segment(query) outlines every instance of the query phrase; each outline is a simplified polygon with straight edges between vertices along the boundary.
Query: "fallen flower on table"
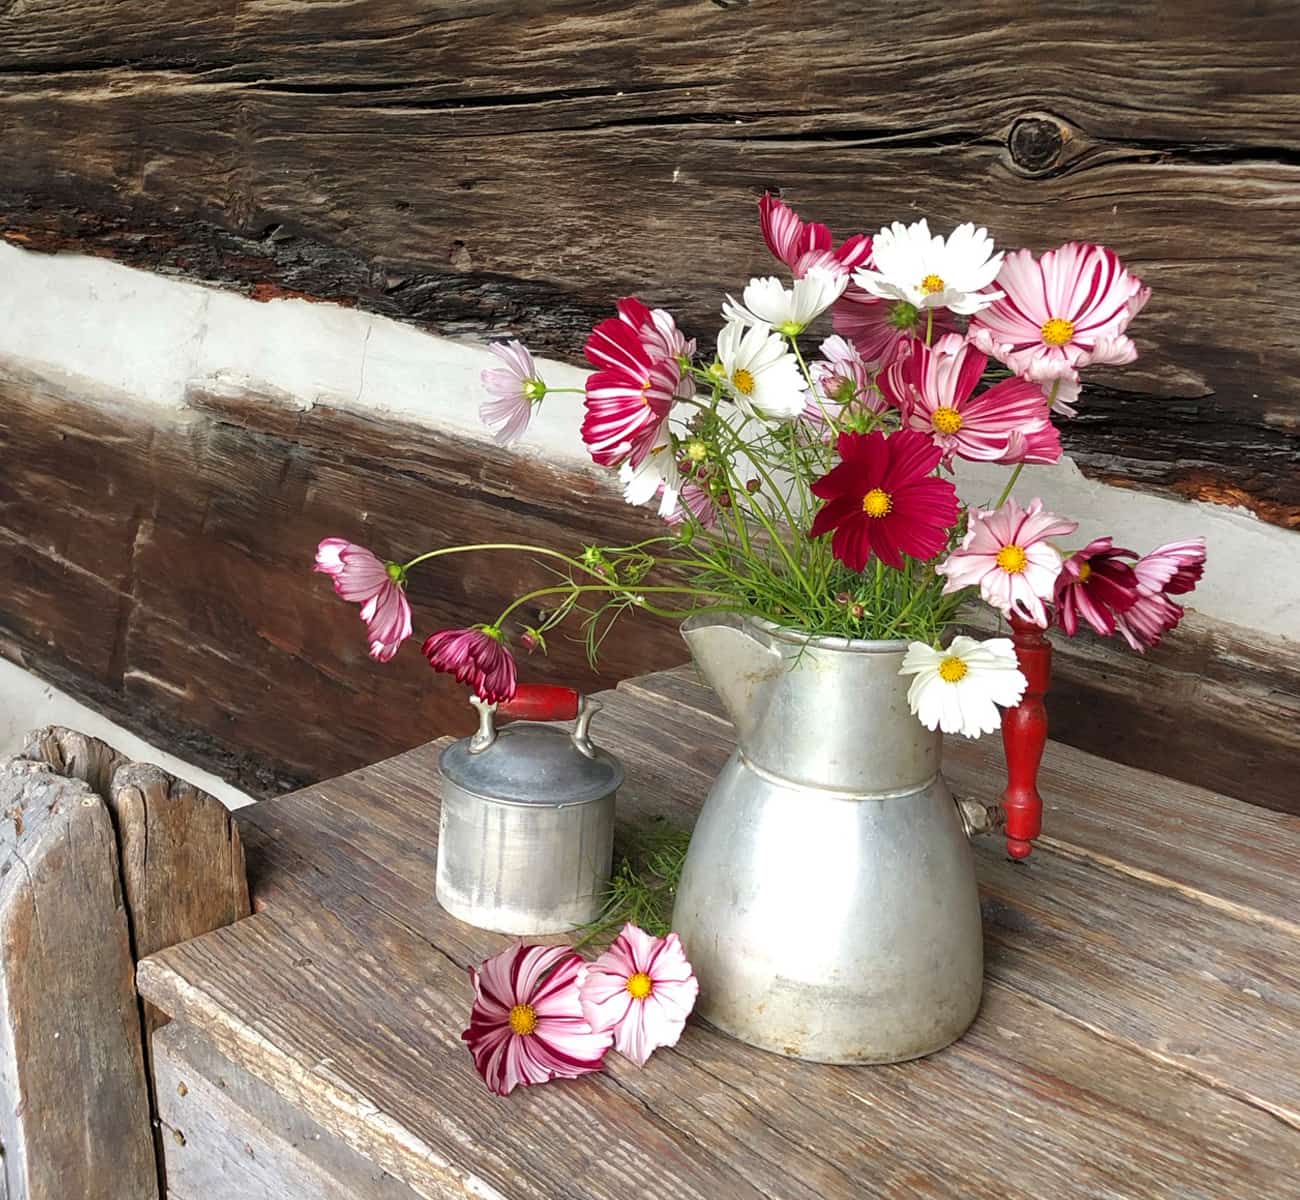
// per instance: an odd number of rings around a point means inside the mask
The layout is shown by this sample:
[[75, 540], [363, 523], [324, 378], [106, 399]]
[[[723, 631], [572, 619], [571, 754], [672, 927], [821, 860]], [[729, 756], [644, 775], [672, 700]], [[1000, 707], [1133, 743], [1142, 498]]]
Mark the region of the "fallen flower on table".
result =
[[561, 1078], [573, 1078], [599, 1070], [614, 1037], [610, 1032], [593, 1032], [581, 1012], [577, 982], [584, 960], [569, 947], [519, 944], [486, 960], [478, 971], [470, 967], [469, 975], [475, 991], [469, 1027], [463, 1032], [479, 1074], [492, 1092], [505, 1097], [517, 1086], [527, 1086]]
[[657, 939], [629, 922], [609, 949], [580, 972], [578, 984], [583, 1015], [594, 1030], [613, 1032], [615, 1049], [642, 1067], [656, 1048], [676, 1045], [698, 995], [698, 983], [675, 932]]

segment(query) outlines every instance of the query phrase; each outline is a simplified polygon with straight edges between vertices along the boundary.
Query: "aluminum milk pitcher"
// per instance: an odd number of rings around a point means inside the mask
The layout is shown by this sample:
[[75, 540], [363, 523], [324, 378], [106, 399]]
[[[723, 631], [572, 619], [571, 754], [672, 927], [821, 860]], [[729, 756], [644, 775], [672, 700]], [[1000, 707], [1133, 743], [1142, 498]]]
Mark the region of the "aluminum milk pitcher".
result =
[[700, 982], [699, 1015], [744, 1042], [795, 1058], [832, 1063], [884, 1063], [919, 1057], [947, 1045], [969, 1028], [980, 1003], [983, 970], [982, 928], [973, 857], [961, 815], [940, 773], [941, 734], [925, 730], [908, 708], [909, 678], [898, 674], [907, 643], [809, 636], [752, 618], [707, 616], [688, 619], [682, 632], [704, 677], [715, 688], [735, 725], [738, 745], [707, 798], [688, 850], [672, 920]]

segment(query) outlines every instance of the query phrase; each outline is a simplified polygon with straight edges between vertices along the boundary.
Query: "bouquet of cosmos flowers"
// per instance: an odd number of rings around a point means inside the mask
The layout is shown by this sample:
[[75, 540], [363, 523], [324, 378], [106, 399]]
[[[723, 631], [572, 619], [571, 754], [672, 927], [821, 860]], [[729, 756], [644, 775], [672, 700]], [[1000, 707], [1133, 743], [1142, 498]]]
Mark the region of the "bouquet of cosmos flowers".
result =
[[[1175, 542], [1142, 556], [1103, 537], [1073, 549], [1061, 546], [1077, 523], [1012, 495], [1025, 465], [1056, 463], [1062, 452], [1057, 421], [1074, 415], [1083, 367], [1129, 363], [1137, 356], [1126, 329], [1150, 292], [1106, 247], [1072, 242], [1042, 254], [996, 251], [987, 231], [963, 223], [945, 237], [932, 234], [924, 220], [835, 243], [827, 226], [807, 222], [768, 194], [759, 203], [761, 234], [790, 277], [757, 278], [723, 304], [715, 354], [702, 356], [669, 312], [626, 297], [592, 331], [583, 350], [593, 369], [583, 389], [549, 388], [519, 341], [491, 346], [503, 365], [485, 372], [482, 416], [503, 443], [522, 437], [537, 406], [559, 390], [583, 392], [582, 437], [595, 463], [617, 473], [628, 503], [655, 506], [664, 530], [630, 546], [587, 546], [571, 556], [551, 548], [489, 544], [437, 548], [402, 565], [338, 538], [322, 541], [316, 562], [343, 598], [362, 603], [374, 657], [387, 661], [413, 629], [403, 587], [408, 571], [434, 556], [471, 551], [519, 550], [542, 556], [557, 569], [554, 584], [517, 599], [490, 623], [434, 633], [422, 644], [425, 656], [490, 702], [508, 699], [517, 687], [512, 645], [544, 650], [548, 632], [577, 613], [593, 659], [614, 621], [631, 608], [677, 618], [704, 611], [746, 613], [813, 635], [909, 640], [910, 705], [927, 727], [974, 736], [999, 727], [998, 705], [1016, 704], [1026, 688], [1009, 638], [942, 640], [962, 605], [977, 597], [1004, 615], [1074, 634], [1082, 622], [1143, 652], [1179, 623], [1183, 609], [1171, 598], [1191, 590], [1204, 569], [1204, 539]], [[1006, 487], [987, 505], [963, 505], [952, 480], [960, 460], [1007, 465]], [[529, 602], [544, 604], [545, 617], [534, 626], [512, 627], [515, 611]]]

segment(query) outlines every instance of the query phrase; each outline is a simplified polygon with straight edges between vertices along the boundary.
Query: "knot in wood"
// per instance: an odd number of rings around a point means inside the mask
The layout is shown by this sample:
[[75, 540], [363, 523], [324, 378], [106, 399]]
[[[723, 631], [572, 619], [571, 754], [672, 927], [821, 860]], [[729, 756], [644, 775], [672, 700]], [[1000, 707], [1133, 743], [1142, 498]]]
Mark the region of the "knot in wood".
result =
[[1025, 171], [1038, 173], [1046, 170], [1057, 164], [1063, 151], [1067, 135], [1061, 123], [1048, 116], [1035, 115], [1019, 118], [1013, 123], [1008, 136], [1008, 146], [1011, 157], [1016, 166]]

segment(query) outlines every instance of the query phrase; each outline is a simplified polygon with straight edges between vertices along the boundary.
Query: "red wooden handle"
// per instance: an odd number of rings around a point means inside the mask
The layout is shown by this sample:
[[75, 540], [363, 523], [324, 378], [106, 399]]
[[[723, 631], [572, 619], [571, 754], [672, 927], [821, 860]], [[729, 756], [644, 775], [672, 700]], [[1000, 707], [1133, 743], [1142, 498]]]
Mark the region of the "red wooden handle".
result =
[[541, 721], [556, 721], [577, 719], [580, 705], [580, 694], [576, 689], [557, 685], [533, 684], [520, 684], [513, 698], [499, 704], [496, 711], [498, 716]]
[[1028, 685], [1020, 704], [1003, 713], [1002, 732], [1008, 777], [1007, 787], [1000, 799], [1006, 814], [1005, 829], [1008, 855], [1016, 859], [1025, 859], [1032, 851], [1032, 840], [1040, 834], [1042, 825], [1042, 803], [1037, 786], [1037, 775], [1047, 737], [1048, 725], [1044, 696], [1049, 687], [1052, 649], [1041, 628], [1014, 615], [1010, 620], [1018, 663]]

